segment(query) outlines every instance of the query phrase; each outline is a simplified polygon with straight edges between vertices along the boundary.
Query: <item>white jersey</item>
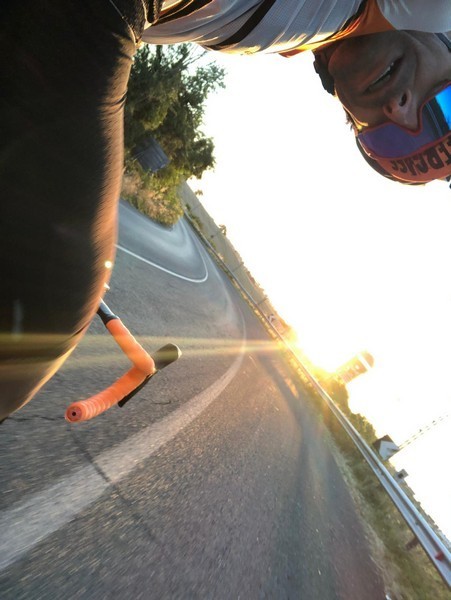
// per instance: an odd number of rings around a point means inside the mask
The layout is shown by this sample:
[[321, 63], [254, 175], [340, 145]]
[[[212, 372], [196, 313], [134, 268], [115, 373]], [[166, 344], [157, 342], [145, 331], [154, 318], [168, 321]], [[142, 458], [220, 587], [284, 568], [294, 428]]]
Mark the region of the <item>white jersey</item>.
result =
[[451, 31], [451, 0], [376, 0], [381, 12], [394, 29], [401, 30], [410, 30], [437, 33], [442, 33]]
[[164, 0], [161, 16], [157, 23], [146, 28], [143, 35], [143, 41], [155, 44], [169, 44], [183, 42], [195, 42], [205, 47], [232, 53], [250, 54], [258, 52], [288, 53], [316, 47], [339, 38], [390, 29], [401, 29], [434, 32], [451, 31], [451, 0], [341, 0], [190, 0]]

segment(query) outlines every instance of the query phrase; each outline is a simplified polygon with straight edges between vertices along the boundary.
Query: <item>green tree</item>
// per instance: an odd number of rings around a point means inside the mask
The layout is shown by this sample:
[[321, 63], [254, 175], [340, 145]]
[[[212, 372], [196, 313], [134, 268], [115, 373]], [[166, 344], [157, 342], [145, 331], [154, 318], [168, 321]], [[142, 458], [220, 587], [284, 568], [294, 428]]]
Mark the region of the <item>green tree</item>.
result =
[[179, 180], [193, 176], [200, 178], [205, 170], [214, 166], [213, 141], [204, 135], [201, 130], [207, 96], [213, 91], [224, 86], [224, 70], [211, 61], [203, 64], [206, 53], [193, 46], [182, 44], [168, 47], [156, 46], [143, 46], [136, 55], [131, 74], [125, 110], [125, 145], [128, 157], [133, 153], [133, 149], [151, 135], [158, 141], [172, 162], [168, 174], [164, 168], [155, 178], [166, 182], [168, 176], [172, 181], [176, 172]]
[[[175, 223], [183, 213], [178, 196], [178, 189], [183, 180], [193, 176], [200, 178], [205, 170], [214, 167], [214, 145], [212, 140], [204, 135], [201, 130], [207, 96], [224, 85], [224, 70], [214, 63], [203, 60], [207, 53], [194, 46], [183, 44], [172, 46], [144, 46], [137, 52], [132, 69], [125, 108], [125, 130], [126, 174], [124, 178], [123, 196], [153, 219], [169, 225]], [[145, 174], [132, 160], [135, 148], [146, 141], [150, 136], [154, 137], [160, 144], [170, 160], [169, 165], [154, 174]]]

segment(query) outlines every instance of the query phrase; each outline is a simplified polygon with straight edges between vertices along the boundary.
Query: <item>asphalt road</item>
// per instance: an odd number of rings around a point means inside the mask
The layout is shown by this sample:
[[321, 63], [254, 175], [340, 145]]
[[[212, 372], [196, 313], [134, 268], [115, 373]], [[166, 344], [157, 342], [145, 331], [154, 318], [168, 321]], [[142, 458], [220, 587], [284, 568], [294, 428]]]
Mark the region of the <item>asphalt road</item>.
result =
[[114, 408], [91, 422], [69, 425], [63, 418], [65, 406], [108, 385], [129, 366], [100, 323], [94, 322], [75, 354], [35, 399], [0, 427], [0, 594], [1, 600], [121, 598], [142, 599], [221, 599], [384, 600], [383, 582], [370, 556], [367, 541], [353, 503], [327, 443], [323, 425], [294, 383], [261, 325], [205, 251], [184, 221], [171, 230], [162, 229], [122, 204], [118, 254], [107, 302], [149, 351], [171, 340], [182, 348], [183, 356], [153, 379], [124, 409]]

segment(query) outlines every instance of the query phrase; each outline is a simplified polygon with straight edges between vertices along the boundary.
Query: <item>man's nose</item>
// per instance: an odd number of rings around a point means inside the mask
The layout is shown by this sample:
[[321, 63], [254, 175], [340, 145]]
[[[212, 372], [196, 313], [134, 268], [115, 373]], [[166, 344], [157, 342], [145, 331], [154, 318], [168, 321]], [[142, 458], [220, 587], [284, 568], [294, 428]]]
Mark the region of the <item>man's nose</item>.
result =
[[410, 90], [398, 94], [386, 102], [382, 108], [386, 117], [393, 122], [412, 130], [416, 130], [419, 124], [418, 119], [418, 111], [417, 104]]

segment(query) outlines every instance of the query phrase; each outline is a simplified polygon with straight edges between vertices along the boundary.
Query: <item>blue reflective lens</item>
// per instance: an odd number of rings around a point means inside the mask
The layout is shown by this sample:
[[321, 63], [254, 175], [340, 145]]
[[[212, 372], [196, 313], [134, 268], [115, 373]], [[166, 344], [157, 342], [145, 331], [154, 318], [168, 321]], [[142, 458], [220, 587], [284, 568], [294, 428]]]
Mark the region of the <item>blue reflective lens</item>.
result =
[[450, 131], [451, 127], [451, 84], [436, 95], [435, 99], [441, 110], [444, 119]]

